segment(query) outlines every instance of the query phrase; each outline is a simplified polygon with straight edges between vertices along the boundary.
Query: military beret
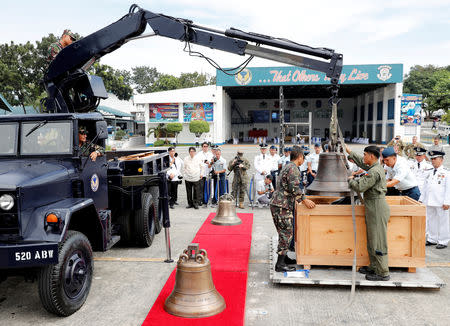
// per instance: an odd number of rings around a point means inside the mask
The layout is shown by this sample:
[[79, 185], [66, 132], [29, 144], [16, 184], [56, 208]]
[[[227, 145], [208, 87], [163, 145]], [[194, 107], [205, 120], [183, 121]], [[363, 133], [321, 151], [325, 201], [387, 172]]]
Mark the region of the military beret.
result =
[[415, 150], [416, 155], [425, 155], [426, 151], [424, 148], [418, 147], [414, 147], [414, 152]]
[[439, 157], [443, 157], [445, 154], [444, 152], [438, 151], [429, 151], [428, 154], [429, 155], [431, 159]]
[[316, 143], [315, 142], [314, 147], [318, 148], [319, 147], [320, 149], [321, 145], [320, 143]]
[[264, 149], [268, 147], [268, 145], [264, 143], [263, 143], [259, 145], [261, 149]]
[[391, 156], [396, 155], [395, 151], [393, 147], [388, 147], [383, 150], [382, 155], [385, 158]]
[[285, 147], [284, 150], [284, 152], [288, 152], [292, 150], [288, 147]]
[[276, 146], [272, 145], [271, 147], [270, 145], [270, 149], [277, 149]]
[[64, 35], [62, 36], [66, 35], [70, 36], [75, 42], [77, 39], [74, 33], [69, 29], [65, 29], [62, 35]]

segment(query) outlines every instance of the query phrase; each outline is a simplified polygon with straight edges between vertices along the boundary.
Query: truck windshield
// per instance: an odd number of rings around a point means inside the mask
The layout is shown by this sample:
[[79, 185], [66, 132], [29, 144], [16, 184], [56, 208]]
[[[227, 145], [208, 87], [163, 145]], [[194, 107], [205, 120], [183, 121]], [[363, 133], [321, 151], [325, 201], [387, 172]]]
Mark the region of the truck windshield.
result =
[[17, 137], [18, 123], [2, 123], [0, 126], [0, 155], [15, 155], [17, 147]]
[[39, 122], [33, 121], [35, 122], [27, 122], [22, 124], [21, 133], [21, 155], [37, 155], [60, 154], [72, 154], [72, 123], [68, 121], [60, 122], [50, 122], [43, 124], [33, 132], [29, 133]]

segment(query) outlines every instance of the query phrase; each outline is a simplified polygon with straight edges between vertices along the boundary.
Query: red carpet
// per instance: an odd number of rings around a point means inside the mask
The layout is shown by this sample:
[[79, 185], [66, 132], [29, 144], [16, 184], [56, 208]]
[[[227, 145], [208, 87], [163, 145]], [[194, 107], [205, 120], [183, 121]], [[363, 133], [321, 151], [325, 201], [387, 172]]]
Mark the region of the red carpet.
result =
[[192, 243], [199, 243], [201, 249], [205, 249], [211, 262], [212, 278], [218, 292], [224, 297], [226, 304], [226, 309], [220, 314], [210, 317], [198, 319], [184, 318], [173, 316], [165, 312], [163, 308], [166, 299], [172, 292], [175, 282], [175, 269], [171, 274], [145, 320], [143, 326], [158, 325], [209, 325], [220, 326], [243, 325], [244, 321], [248, 264], [251, 242], [251, 235], [253, 219], [253, 214], [237, 214], [242, 221], [242, 225], [234, 226], [218, 226], [210, 224], [210, 220], [215, 216], [212, 212], [199, 230]]

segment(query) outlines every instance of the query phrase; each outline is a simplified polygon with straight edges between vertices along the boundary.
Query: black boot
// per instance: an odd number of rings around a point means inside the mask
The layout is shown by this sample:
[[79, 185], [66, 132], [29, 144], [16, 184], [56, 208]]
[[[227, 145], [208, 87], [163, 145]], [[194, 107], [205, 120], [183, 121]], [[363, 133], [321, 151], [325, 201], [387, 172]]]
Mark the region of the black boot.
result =
[[296, 259], [292, 259], [288, 257], [290, 256], [286, 255], [284, 261], [287, 265], [292, 265], [297, 264], [297, 263]]
[[276, 272], [280, 272], [295, 271], [296, 269], [296, 267], [292, 266], [288, 266], [285, 261], [286, 255], [278, 255], [278, 257], [277, 262], [275, 266], [275, 270]]

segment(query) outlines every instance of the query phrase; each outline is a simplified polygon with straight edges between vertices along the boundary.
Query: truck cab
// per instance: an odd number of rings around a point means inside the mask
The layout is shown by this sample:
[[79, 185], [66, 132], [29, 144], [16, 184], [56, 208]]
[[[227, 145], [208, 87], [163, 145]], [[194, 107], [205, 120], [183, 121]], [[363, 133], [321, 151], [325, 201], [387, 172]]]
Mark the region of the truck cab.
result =
[[[109, 160], [103, 152], [94, 159], [90, 157], [92, 151], [104, 148], [107, 135], [107, 125], [100, 113], [58, 113], [33, 115], [12, 115], [0, 117], [0, 136], [2, 140], [0, 147], [0, 280], [10, 275], [22, 274], [31, 279], [38, 278], [40, 298], [45, 308], [58, 315], [69, 315], [81, 307], [88, 295], [93, 273], [93, 250], [106, 251], [122, 238], [127, 242], [146, 247], [150, 246], [154, 235], [161, 230], [161, 215], [158, 209], [158, 173], [168, 167], [168, 152], [152, 152], [133, 158], [124, 159], [116, 157]], [[79, 129], [88, 134], [85, 146], [80, 142]]]

